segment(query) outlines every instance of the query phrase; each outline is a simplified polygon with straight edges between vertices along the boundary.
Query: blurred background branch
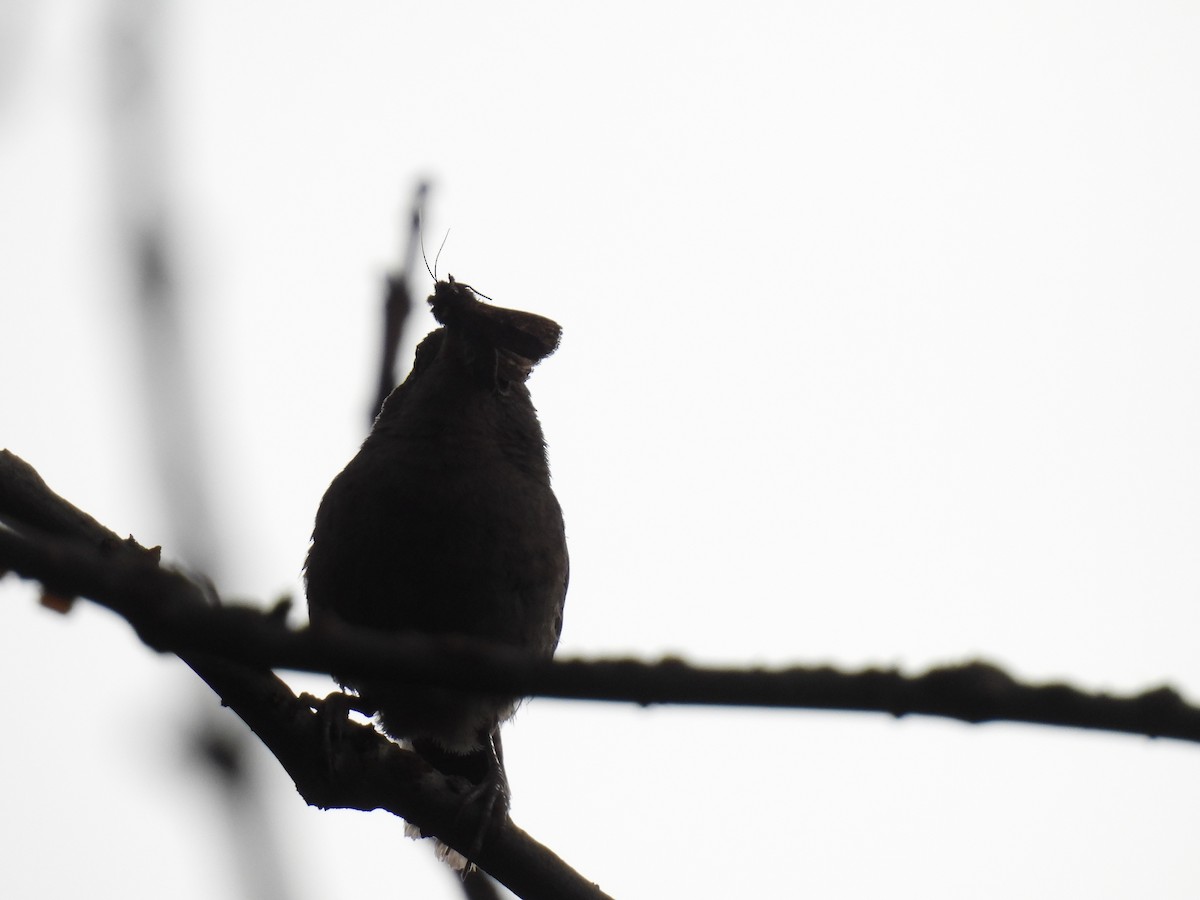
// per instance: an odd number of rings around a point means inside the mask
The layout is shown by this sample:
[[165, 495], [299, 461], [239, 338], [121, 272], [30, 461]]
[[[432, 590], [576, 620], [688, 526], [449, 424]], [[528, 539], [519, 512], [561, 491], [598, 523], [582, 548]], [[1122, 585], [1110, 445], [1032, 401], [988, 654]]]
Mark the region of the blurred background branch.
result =
[[406, 323], [413, 304], [411, 285], [418, 250], [420, 246], [425, 205], [429, 190], [428, 182], [421, 181], [415, 189], [408, 220], [407, 238], [399, 267], [386, 280], [383, 320], [381, 357], [377, 390], [369, 411], [368, 422], [372, 422], [398, 381], [396, 368], [398, 352], [402, 342]]
[[[104, 63], [110, 143], [111, 179], [115, 240], [124, 262], [130, 290], [126, 292], [137, 324], [142, 374], [138, 381], [152, 454], [163, 515], [171, 530], [170, 545], [185, 565], [222, 584], [227, 556], [211, 499], [221, 495], [214, 484], [209, 446], [223, 437], [202, 418], [196, 358], [210, 366], [220, 351], [199, 349], [191, 342], [187, 302], [196, 300], [179, 271], [176, 226], [180, 213], [173, 192], [170, 80], [164, 70], [171, 58], [173, 8], [162, 0], [109, 0]], [[188, 699], [194, 722], [184, 730], [192, 749], [179, 761], [182, 766], [199, 766], [213, 777], [225, 816], [225, 846], [243, 896], [257, 900], [289, 900], [288, 869], [280, 860], [276, 826], [257, 773], [257, 752], [246, 731], [206, 699], [194, 694]]]

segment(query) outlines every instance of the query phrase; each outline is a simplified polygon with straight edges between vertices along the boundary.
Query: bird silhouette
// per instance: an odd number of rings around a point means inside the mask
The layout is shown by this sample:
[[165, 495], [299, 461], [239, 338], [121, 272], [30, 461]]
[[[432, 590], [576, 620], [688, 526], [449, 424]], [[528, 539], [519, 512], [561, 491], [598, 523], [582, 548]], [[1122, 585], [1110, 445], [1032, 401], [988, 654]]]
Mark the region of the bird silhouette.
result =
[[[332, 482], [320, 503], [305, 568], [310, 619], [317, 629], [332, 620], [381, 631], [469, 636], [550, 658], [559, 641], [569, 568], [562, 512], [552, 489], [543, 433], [526, 382], [534, 366], [557, 348], [562, 329], [548, 318], [484, 303], [471, 287], [450, 279], [437, 283], [429, 302], [440, 327], [421, 340], [408, 378], [389, 395], [359, 452]], [[475, 787], [468, 796], [483, 799], [488, 815], [507, 815], [509, 795], [498, 726], [512, 715], [519, 699], [334, 674], [344, 686], [356, 690], [365, 705], [376, 710], [381, 727], [390, 737], [407, 742], [437, 770], [467, 778]]]

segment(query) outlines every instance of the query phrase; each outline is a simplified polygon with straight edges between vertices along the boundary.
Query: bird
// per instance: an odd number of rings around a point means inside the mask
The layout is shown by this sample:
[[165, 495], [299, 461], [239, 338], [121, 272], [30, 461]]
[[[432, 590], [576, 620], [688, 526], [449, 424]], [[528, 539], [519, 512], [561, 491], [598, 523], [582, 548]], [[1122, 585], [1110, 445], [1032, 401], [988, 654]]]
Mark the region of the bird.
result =
[[[436, 282], [428, 303], [439, 326], [418, 344], [410, 374], [387, 398], [360, 450], [333, 480], [320, 502], [304, 567], [311, 627], [339, 622], [376, 631], [470, 637], [514, 648], [538, 658], [551, 659], [560, 639], [570, 566], [562, 510], [552, 488], [544, 435], [526, 382], [534, 366], [557, 349], [562, 328], [543, 316], [485, 303], [473, 288], [450, 277]], [[468, 797], [483, 799], [486, 817], [508, 815], [509, 792], [498, 728], [514, 714], [519, 698], [461, 692], [333, 673], [342, 686], [356, 691], [365, 707], [375, 710], [383, 733], [411, 747], [438, 771], [465, 778], [474, 786]]]

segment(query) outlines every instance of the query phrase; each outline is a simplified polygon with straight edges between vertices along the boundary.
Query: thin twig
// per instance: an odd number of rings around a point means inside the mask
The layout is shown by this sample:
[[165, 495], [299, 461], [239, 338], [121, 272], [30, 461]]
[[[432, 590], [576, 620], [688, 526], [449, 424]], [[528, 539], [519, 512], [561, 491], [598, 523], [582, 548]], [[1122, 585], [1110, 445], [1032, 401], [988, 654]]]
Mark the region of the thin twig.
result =
[[[199, 589], [185, 577], [137, 558], [110, 558], [64, 541], [40, 540], [0, 532], [0, 565], [43, 583], [59, 594], [87, 596], [124, 616], [148, 645], [165, 652], [210, 654], [261, 667], [349, 674], [507, 694], [639, 703], [805, 708], [948, 717], [971, 723], [1002, 720], [1200, 741], [1200, 708], [1188, 704], [1173, 690], [1164, 686], [1128, 698], [1091, 693], [1063, 684], [1023, 685], [998, 667], [984, 662], [937, 668], [917, 677], [879, 668], [847, 673], [828, 667], [797, 666], [784, 669], [701, 668], [673, 658], [651, 663], [634, 660], [537, 660], [510, 648], [470, 639], [407, 634], [386, 635], [350, 627], [290, 630], [275, 615], [241, 607], [212, 608], [191, 596]], [[0, 499], [4, 496], [5, 457], [0, 454]]]

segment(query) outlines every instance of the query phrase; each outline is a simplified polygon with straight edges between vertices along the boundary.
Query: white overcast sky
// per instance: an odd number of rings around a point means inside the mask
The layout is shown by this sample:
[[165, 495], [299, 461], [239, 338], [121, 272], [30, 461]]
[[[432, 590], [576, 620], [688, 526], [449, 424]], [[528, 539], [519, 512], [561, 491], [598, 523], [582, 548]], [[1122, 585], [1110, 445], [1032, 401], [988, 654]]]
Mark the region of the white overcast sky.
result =
[[[419, 3], [167, 2], [161, 24], [174, 232], [222, 540], [221, 590], [264, 602], [298, 586], [313, 514], [324, 488], [361, 441], [376, 356], [379, 284], [400, 253], [403, 215], [417, 177], [432, 178], [428, 244], [452, 229], [440, 266], [498, 301], [560, 320], [565, 340], [531, 380], [567, 520], [573, 571], [561, 652], [729, 662], [924, 666], [984, 656], [1033, 681], [1068, 678], [1085, 687], [1131, 692], [1167, 682], [1200, 700], [1200, 8], [1191, 3]], [[1200, 748], [1143, 739], [847, 714], [629, 708], [534, 700], [505, 730], [516, 821], [616, 897], [1194, 898]], [[113, 528], [171, 553], [175, 537], [149, 463], [132, 330], [116, 248], [103, 73], [107, 3], [11, 0], [0, 7], [0, 443], [35, 464], [54, 488]], [[217, 798], [186, 760], [186, 731], [214, 701], [175, 659], [154, 656], [113, 616], [85, 605], [65, 619], [35, 606], [33, 590], [9, 577], [0, 587], [0, 669], [6, 689], [0, 896], [234, 897]], [[269, 760], [261, 766], [297, 900], [457, 896], [452, 882], [388, 815], [308, 810]], [[434, 326], [421, 309], [408, 344]]]

